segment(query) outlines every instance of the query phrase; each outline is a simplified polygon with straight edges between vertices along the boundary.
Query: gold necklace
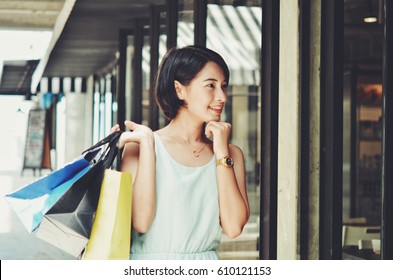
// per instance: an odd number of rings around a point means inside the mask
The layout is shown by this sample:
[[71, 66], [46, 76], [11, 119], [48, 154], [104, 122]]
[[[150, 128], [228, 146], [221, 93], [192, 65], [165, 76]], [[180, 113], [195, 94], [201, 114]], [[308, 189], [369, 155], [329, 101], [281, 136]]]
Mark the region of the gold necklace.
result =
[[[192, 152], [195, 157], [199, 157], [201, 152], [202, 152], [207, 145], [207, 143], [205, 143], [203, 147], [198, 151], [199, 150], [193, 150]], [[171, 134], [173, 138], [175, 138], [179, 143], [183, 144], [177, 136], [173, 134]]]
[[199, 157], [199, 156], [202, 151], [207, 145], [206, 143], [202, 148], [198, 151], [193, 150], [193, 154], [195, 157]]

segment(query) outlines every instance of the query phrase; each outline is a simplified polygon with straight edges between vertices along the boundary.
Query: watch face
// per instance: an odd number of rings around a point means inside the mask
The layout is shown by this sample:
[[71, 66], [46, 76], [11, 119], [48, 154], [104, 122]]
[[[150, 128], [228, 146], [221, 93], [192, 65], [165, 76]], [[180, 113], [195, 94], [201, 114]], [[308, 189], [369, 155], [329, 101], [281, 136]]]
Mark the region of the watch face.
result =
[[228, 157], [226, 158], [225, 159], [225, 163], [226, 165], [231, 167], [232, 165], [233, 167], [233, 162], [232, 158]]

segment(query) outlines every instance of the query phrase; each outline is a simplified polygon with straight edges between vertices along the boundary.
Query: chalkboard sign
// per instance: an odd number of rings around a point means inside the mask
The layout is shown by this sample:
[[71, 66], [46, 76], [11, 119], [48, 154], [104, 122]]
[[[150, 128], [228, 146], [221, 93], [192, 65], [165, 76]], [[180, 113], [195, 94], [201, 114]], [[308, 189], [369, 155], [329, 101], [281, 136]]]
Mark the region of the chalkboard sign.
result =
[[24, 161], [22, 173], [24, 169], [30, 168], [34, 170], [37, 169], [41, 169], [43, 160], [46, 128], [45, 130], [46, 118], [46, 110], [35, 109], [37, 110], [30, 110], [29, 115], [26, 138], [25, 149]]

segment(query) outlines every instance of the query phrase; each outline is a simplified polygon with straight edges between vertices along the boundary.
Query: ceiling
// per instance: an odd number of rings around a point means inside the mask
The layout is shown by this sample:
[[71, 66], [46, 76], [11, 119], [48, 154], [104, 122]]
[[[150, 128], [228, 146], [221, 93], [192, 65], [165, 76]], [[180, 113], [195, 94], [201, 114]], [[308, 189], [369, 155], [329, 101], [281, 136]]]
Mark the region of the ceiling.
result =
[[[118, 33], [120, 28], [128, 29], [133, 27], [134, 18], [148, 18], [151, 5], [164, 5], [166, 0], [28, 0], [0, 0], [0, 28], [32, 30], [53, 30], [53, 37], [46, 54], [37, 65], [32, 66], [28, 63], [20, 70], [26, 74], [26, 67], [35, 70], [32, 81], [32, 89], [37, 86], [42, 76], [55, 77], [87, 77], [104, 69], [115, 62], [118, 45]], [[364, 64], [372, 62], [381, 56], [381, 39], [383, 35], [382, 24], [376, 24], [365, 26], [361, 19], [366, 10], [372, 9], [375, 13], [380, 13], [382, 0], [344, 0], [345, 18], [345, 58], [348, 64], [363, 60]], [[1, 87], [5, 82], [6, 72], [8, 68], [4, 68], [0, 86], [0, 93], [2, 93]], [[14, 78], [15, 88], [21, 83], [24, 76], [19, 74], [19, 80]]]
[[[0, 29], [31, 30], [53, 30], [53, 37], [47, 52], [36, 67], [32, 80], [32, 89], [37, 86], [42, 76], [55, 77], [87, 77], [114, 63], [118, 46], [118, 33], [120, 28], [129, 29], [133, 27], [134, 19], [141, 18], [148, 18], [151, 5], [164, 5], [166, 0], [49, 0], [45, 1], [39, 0], [16, 0], [6, 1], [0, 0]], [[4, 67], [0, 87], [0, 95], [2, 92], [1, 87], [5, 82], [6, 75]]]
[[63, 6], [65, 0], [28, 0], [30, 1], [22, 0], [0, 0], [0, 29], [19, 29], [48, 30], [52, 29]]
[[65, 10], [69, 9], [68, 5], [74, 4], [64, 24], [63, 30], [56, 30], [59, 39], [53, 43], [53, 47], [47, 58], [44, 58], [40, 66], [45, 68], [41, 69], [43, 76], [57, 76], [64, 77], [73, 76], [86, 77], [99, 71], [114, 62], [116, 58], [115, 56], [118, 48], [118, 37], [119, 29], [129, 29], [133, 27], [134, 19], [139, 18], [148, 18], [151, 5], [165, 4], [165, 0], [87, 0], [69, 1], [67, 0], [65, 4]]
[[[52, 30], [60, 12], [64, 4], [64, 0], [49, 0], [45, 1], [41, 0], [0, 0], [0, 29], [7, 30]], [[0, 64], [0, 94], [11, 94], [26, 95], [30, 94], [31, 78], [39, 62], [37, 59], [32, 61], [5, 61]]]

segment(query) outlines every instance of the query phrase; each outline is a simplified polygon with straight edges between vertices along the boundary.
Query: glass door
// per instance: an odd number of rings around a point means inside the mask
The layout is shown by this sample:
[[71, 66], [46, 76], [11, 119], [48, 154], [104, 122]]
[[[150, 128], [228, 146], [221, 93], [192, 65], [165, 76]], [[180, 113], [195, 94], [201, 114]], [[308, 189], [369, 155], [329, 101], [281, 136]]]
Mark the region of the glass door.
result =
[[382, 68], [383, 38], [382, 1], [374, 0], [353, 0], [344, 2], [344, 95], [343, 155], [343, 222], [342, 233], [343, 259], [381, 259], [380, 253], [382, 200], [381, 188], [382, 168], [381, 148], [382, 144]]

